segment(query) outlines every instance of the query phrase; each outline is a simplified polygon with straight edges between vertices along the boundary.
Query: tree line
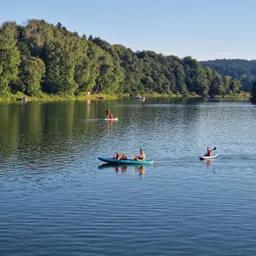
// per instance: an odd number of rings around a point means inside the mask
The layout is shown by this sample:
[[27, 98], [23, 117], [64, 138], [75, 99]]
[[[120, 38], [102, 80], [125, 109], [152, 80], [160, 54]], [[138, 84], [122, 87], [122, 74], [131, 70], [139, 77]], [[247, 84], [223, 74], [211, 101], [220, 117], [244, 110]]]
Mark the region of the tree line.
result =
[[227, 75], [232, 77], [240, 81], [242, 90], [250, 92], [252, 88], [253, 84], [256, 80], [256, 60], [233, 59], [216, 59], [218, 60], [201, 61], [202, 65], [206, 67], [210, 67], [218, 72], [223, 76]]
[[70, 32], [60, 23], [53, 25], [41, 20], [31, 20], [24, 26], [18, 25], [14, 22], [4, 22], [0, 28], [0, 96], [21, 92], [27, 95], [36, 96], [43, 92], [50, 94], [79, 95], [89, 91], [96, 93], [102, 92], [107, 93], [128, 93], [132, 94], [157, 92], [163, 94], [178, 93], [184, 95], [192, 93], [203, 96], [209, 96], [224, 95], [238, 92], [240, 88], [240, 82], [230, 76], [221, 76], [216, 70], [206, 67], [191, 57], [179, 58], [175, 56], [166, 56], [150, 51], [139, 51], [135, 52], [130, 49], [118, 44], [113, 45], [99, 38], [80, 36], [75, 32]]

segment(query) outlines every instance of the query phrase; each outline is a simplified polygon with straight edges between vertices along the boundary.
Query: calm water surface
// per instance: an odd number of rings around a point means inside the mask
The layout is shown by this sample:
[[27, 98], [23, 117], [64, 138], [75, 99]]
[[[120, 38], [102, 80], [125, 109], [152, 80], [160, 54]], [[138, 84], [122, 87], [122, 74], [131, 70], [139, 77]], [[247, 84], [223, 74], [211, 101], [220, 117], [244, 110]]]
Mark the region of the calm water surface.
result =
[[[32, 256], [37, 255], [224, 255], [255, 255], [256, 251], [256, 122], [256, 107], [247, 102], [186, 102], [176, 103], [169, 101], [147, 100], [143, 102], [123, 101], [9, 104], [0, 104], [0, 255]], [[148, 158], [156, 160], [154, 166], [139, 167], [103, 168], [96, 156], [112, 156], [115, 151], [124, 151], [131, 157], [142, 147], [145, 149]], [[220, 157], [212, 162], [202, 162], [197, 159], [208, 145], [216, 146]], [[119, 118], [119, 122], [109, 123], [103, 120], [105, 108], [110, 108]]]

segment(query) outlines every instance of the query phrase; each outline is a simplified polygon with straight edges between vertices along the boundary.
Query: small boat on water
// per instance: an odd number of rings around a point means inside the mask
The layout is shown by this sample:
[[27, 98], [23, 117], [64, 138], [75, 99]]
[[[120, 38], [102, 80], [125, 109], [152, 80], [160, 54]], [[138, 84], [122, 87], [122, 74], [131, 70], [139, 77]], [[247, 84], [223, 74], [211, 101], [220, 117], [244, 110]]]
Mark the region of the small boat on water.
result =
[[99, 160], [110, 164], [117, 165], [143, 165], [152, 164], [155, 162], [152, 160], [138, 160], [128, 159], [122, 160], [118, 160], [114, 158], [108, 158], [102, 157], [98, 157]]
[[140, 101], [145, 101], [146, 97], [145, 99], [145, 96], [137, 95], [135, 96], [134, 97], [134, 98], [139, 100]]
[[118, 121], [118, 118], [106, 118], [103, 120], [108, 121]]
[[217, 158], [219, 155], [220, 154], [215, 154], [217, 155], [207, 156], [200, 156], [199, 159], [202, 160], [209, 160]]

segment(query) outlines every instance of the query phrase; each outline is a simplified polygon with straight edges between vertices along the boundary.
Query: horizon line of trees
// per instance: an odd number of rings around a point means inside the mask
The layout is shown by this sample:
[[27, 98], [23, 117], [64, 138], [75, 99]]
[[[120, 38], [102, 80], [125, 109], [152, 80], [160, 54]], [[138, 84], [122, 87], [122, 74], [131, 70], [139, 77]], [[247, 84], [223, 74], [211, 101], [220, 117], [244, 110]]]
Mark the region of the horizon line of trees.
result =
[[152, 92], [163, 93], [179, 93], [184, 95], [194, 93], [204, 97], [209, 96], [224, 95], [239, 92], [240, 88], [240, 82], [230, 76], [222, 76], [216, 71], [203, 65], [189, 56], [181, 59], [175, 56], [166, 56], [150, 51], [140, 51], [134, 52], [130, 49], [118, 44], [112, 45], [98, 37], [94, 38], [91, 36], [87, 39], [86, 35], [80, 36], [75, 32], [69, 32], [60, 22], [55, 26], [44, 21], [32, 19], [24, 26], [18, 25], [14, 22], [4, 22], [0, 28], [0, 96], [21, 92], [27, 95], [36, 96], [42, 92], [54, 94], [78, 95], [86, 92], [127, 93], [131, 94]]
[[215, 60], [201, 61], [200, 63], [204, 66], [215, 70], [221, 74], [223, 76], [227, 75], [230, 76], [235, 79], [239, 80], [241, 84], [241, 90], [245, 91], [250, 92], [254, 83], [256, 80], [256, 60], [234, 59], [217, 59]]

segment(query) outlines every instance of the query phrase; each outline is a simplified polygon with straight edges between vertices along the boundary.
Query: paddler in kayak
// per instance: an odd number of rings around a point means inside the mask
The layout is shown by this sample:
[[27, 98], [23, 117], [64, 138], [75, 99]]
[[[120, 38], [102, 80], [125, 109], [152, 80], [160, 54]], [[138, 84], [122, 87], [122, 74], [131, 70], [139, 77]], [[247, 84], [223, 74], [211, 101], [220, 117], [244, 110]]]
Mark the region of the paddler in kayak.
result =
[[107, 109], [106, 112], [106, 119], [114, 119], [114, 117], [112, 113]]
[[139, 155], [134, 157], [134, 160], [145, 160], [146, 159], [146, 155], [143, 149], [140, 149], [139, 154]]
[[203, 155], [208, 157], [212, 156], [212, 152], [217, 148], [213, 148], [213, 150], [211, 147], [207, 147], [207, 153]]

